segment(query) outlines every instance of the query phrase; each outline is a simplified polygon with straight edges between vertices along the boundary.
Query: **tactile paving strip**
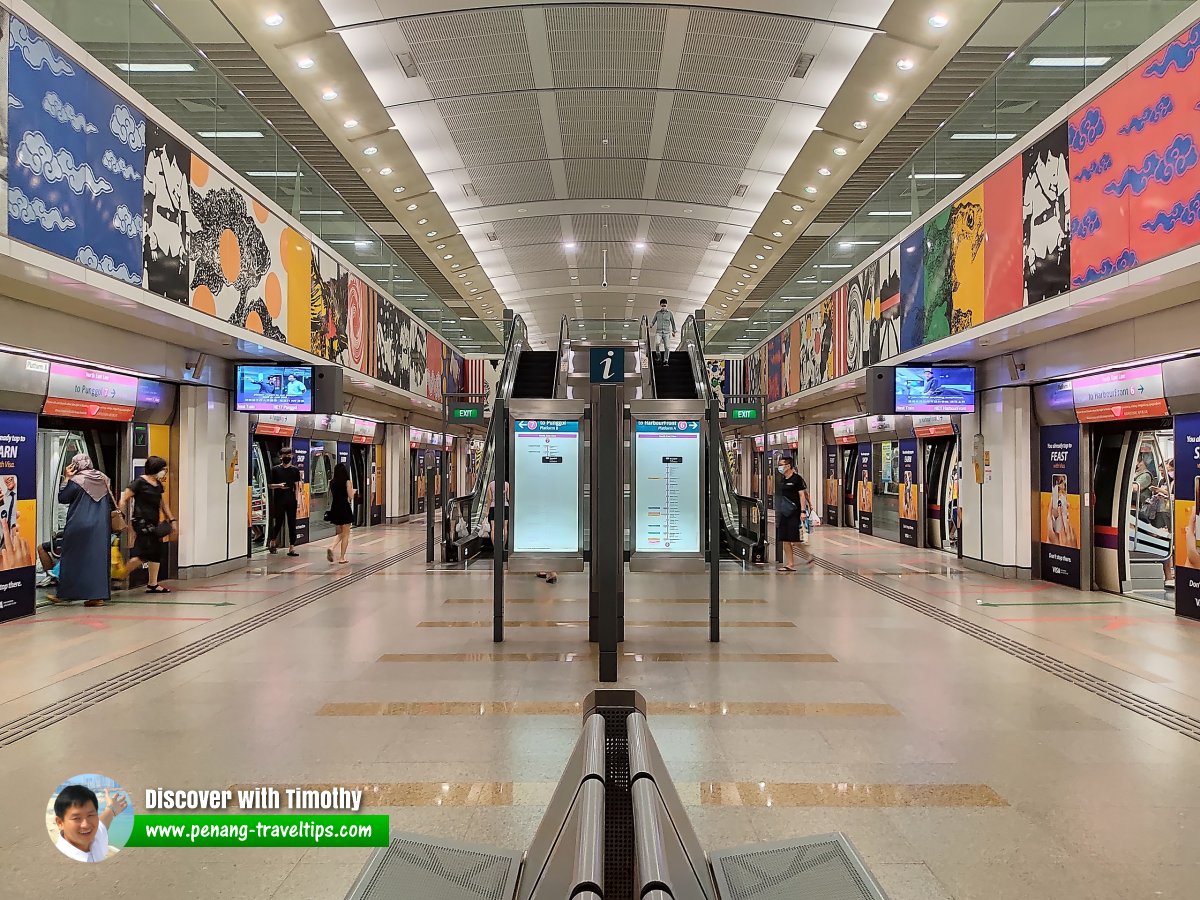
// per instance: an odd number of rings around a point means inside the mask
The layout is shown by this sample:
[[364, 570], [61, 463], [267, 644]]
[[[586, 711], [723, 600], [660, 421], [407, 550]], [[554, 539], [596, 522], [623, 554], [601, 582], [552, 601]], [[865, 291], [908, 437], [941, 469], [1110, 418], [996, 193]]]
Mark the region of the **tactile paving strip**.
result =
[[817, 564], [851, 581], [992, 646], [1079, 687], [1194, 740], [1200, 741], [1200, 720], [1133, 692], [1086, 671], [922, 600], [910, 596], [815, 555], [811, 558]]
[[424, 544], [420, 544], [329, 583], [183, 646], [167, 654], [97, 683], [70, 696], [0, 726], [0, 748], [6, 747], [41, 730], [174, 668], [314, 602], [352, 585], [382, 570], [412, 557], [424, 549]]

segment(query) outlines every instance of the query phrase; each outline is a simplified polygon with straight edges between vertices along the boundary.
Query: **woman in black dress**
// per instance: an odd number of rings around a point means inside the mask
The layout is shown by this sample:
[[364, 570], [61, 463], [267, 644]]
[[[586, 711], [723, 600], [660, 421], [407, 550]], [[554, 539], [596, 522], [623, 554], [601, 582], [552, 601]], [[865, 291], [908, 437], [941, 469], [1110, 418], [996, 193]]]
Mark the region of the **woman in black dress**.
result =
[[351, 526], [354, 520], [353, 501], [356, 495], [356, 490], [350, 479], [349, 471], [345, 463], [339, 463], [335, 466], [330, 487], [331, 504], [328, 514], [328, 521], [336, 526], [336, 533], [331, 547], [327, 549], [326, 555], [329, 562], [334, 562], [334, 548], [340, 547], [338, 562], [343, 565], [348, 562], [347, 558]]

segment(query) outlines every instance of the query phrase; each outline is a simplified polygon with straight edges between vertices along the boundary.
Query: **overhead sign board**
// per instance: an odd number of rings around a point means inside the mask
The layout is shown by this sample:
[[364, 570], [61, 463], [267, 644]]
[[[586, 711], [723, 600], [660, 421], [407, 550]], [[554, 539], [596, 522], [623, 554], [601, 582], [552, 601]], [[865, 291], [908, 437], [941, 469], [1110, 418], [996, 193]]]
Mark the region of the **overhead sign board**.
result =
[[622, 384], [625, 376], [625, 362], [624, 357], [625, 351], [623, 347], [591, 347], [590, 352], [590, 384]]
[[45, 415], [127, 422], [132, 420], [138, 396], [138, 381], [137, 377], [86, 368], [70, 364], [54, 362], [50, 366], [47, 396], [43, 409]]
[[478, 422], [482, 421], [484, 416], [483, 407], [479, 404], [472, 404], [456, 403], [451, 405], [449, 412], [449, 417], [451, 421], [460, 422]]
[[754, 405], [745, 405], [731, 404], [727, 409], [727, 415], [730, 420], [741, 422], [756, 422], [760, 421], [760, 412], [758, 406]]
[[701, 549], [701, 465], [702, 459], [701, 420], [693, 419], [636, 420], [634, 424], [634, 551], [646, 553], [699, 553]]
[[1071, 379], [1070, 385], [1078, 420], [1082, 423], [1166, 416], [1168, 412], [1160, 363], [1128, 369]]
[[857, 419], [848, 419], [832, 422], [832, 428], [836, 444], [852, 444], [857, 442], [856, 432], [857, 428]]
[[912, 422], [916, 437], [926, 438], [953, 435], [956, 430], [950, 415], [913, 415]]

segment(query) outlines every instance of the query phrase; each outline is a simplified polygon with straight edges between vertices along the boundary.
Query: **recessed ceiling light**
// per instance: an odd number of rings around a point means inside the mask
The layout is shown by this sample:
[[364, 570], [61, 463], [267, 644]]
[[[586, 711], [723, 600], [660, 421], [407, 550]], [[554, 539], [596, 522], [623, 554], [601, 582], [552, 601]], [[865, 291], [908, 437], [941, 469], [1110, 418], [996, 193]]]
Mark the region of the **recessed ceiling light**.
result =
[[810, 194], [815, 194], [817, 191], [817, 187], [809, 185], [804, 188], [805, 193]]
[[740, 290], [735, 288], [736, 289], [731, 289], [731, 294], [736, 294], [740, 293]]
[[[793, 204], [792, 208], [794, 212], [795, 211], [802, 211], [803, 207], [799, 204]], [[813, 192], [815, 192], [815, 188], [813, 188]]]
[[756, 255], [755, 259], [761, 260], [765, 260], [765, 256], [761, 255]]
[[378, 147], [371, 145], [373, 146], [368, 146], [363, 149], [363, 154], [368, 156], [372, 156], [378, 153]]
[[876, 102], [885, 102], [890, 99], [890, 94], [886, 91], [876, 91], [871, 95]]
[[831, 175], [831, 170], [826, 167], [822, 167], [817, 170], [819, 175], [827, 177]]
[[315, 64], [314, 60], [310, 57], [301, 57], [296, 63], [299, 69], [306, 70], [312, 68]]
[[631, 275], [631, 280], [638, 280], [640, 276], [636, 275]]
[[338, 91], [331, 89], [326, 89], [322, 94], [322, 99], [326, 101], [330, 101], [335, 100], [338, 96]]
[[474, 283], [470, 281], [466, 281], [463, 283], [467, 286], [470, 286]]
[[393, 193], [399, 194], [404, 192], [404, 187], [402, 186], [398, 186], [393, 188]]
[[447, 248], [445, 243], [442, 243], [437, 245], [435, 249], [440, 250]]
[[284, 20], [283, 16], [277, 13], [273, 13], [266, 16], [263, 21], [266, 26], [271, 27], [276, 27], [282, 24]]
[[722, 303], [721, 306], [721, 308], [727, 308], [728, 306], [728, 304], [726, 303]]
[[393, 170], [391, 167], [384, 167], [379, 170], [379, 175], [386, 176], [391, 174]]
[[786, 218], [785, 218], [781, 220], [782, 224], [789, 226], [794, 225], [793, 220]]
[[857, 130], [862, 130], [867, 129], [868, 125], [867, 121], [863, 120], [857, 120], [853, 122], [853, 127]]
[[575, 299], [574, 297], [574, 302], [579, 303], [583, 302], [582, 301], [582, 299], [578, 297], [576, 297]]
[[915, 62], [909, 58], [902, 58], [896, 61], [897, 68], [903, 71], [908, 71], [914, 68]]
[[358, 120], [352, 118], [344, 121], [343, 126], [348, 129], [357, 127], [358, 123]]
[[743, 287], [745, 286], [745, 282], [742, 281], [738, 281], [737, 283], [739, 287]]
[[568, 242], [564, 244], [565, 249], [574, 249], [576, 245], [574, 242]]
[[634, 302], [634, 298], [633, 297], [629, 297], [628, 299], [627, 297], [627, 302], [632, 303]]
[[845, 147], [839, 146], [833, 149], [833, 153], [837, 156], [842, 157], [846, 156], [848, 152]]
[[752, 270], [756, 270], [760, 267], [756, 264], [750, 264], [749, 268], [754, 269]]
[[456, 264], [452, 264], [451, 268], [456, 270], [456, 269], [460, 268], [460, 264], [454, 263]]
[[436, 237], [438, 233], [437, 231], [430, 231], [426, 233], [426, 236], [430, 238]]
[[646, 245], [645, 244], [644, 242], [639, 242], [635, 243], [635, 248], [638, 249], [644, 249]]
[[419, 208], [417, 203], [411, 203], [405, 208], [409, 211], [414, 211]]
[[465, 278], [467, 273], [462, 273], [457, 276], [460, 278]]
[[451, 254], [446, 254], [441, 257], [445, 260], [448, 260], [453, 259], [453, 255]]
[[764, 250], [769, 250], [767, 251], [774, 249], [772, 245], [765, 244], [763, 245], [762, 245]]
[[778, 238], [782, 238], [783, 237], [783, 233], [778, 231], [776, 231], [772, 233], [774, 237]]
[[931, 27], [940, 29], [946, 27], [949, 18], [942, 14], [933, 14], [928, 19], [928, 23]]
[[572, 275], [570, 276], [571, 280], [578, 280], [578, 277], [580, 277], [576, 275]]
[[470, 292], [471, 293], [478, 293], [479, 289], [475, 288], [472, 288]]

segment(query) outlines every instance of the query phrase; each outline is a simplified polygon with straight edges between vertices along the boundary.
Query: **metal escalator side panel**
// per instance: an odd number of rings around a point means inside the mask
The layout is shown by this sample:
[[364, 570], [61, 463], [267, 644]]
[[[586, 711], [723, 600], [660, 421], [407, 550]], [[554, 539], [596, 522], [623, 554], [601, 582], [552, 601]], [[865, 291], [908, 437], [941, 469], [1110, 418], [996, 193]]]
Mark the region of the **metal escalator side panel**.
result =
[[722, 900], [775, 900], [782, 897], [817, 898], [824, 900], [888, 900], [885, 893], [863, 862], [859, 853], [842, 833], [809, 836], [777, 843], [749, 845], [713, 852], [710, 857], [717, 886]]
[[634, 712], [626, 718], [626, 729], [629, 736], [630, 766], [630, 781], [635, 786], [642, 782], [652, 783], [663, 810], [662, 826], [668, 845], [676, 844], [680, 848], [681, 858], [685, 860], [701, 893], [682, 895], [674, 890], [674, 885], [670, 886], [675, 900], [683, 900], [683, 896], [700, 896], [709, 900], [717, 900], [717, 894], [709, 873], [707, 858], [643, 714]]
[[603, 716], [597, 714], [588, 717], [527, 852], [516, 897], [520, 900], [532, 898], [568, 825], [573, 810], [579, 801], [580, 792], [585, 784], [598, 785], [603, 793], [605, 729]]
[[428, 836], [393, 832], [389, 844], [373, 853], [346, 896], [346, 900], [403, 900], [418, 896], [424, 900], [510, 900], [516, 890], [521, 854], [510, 850], [472, 845]]

